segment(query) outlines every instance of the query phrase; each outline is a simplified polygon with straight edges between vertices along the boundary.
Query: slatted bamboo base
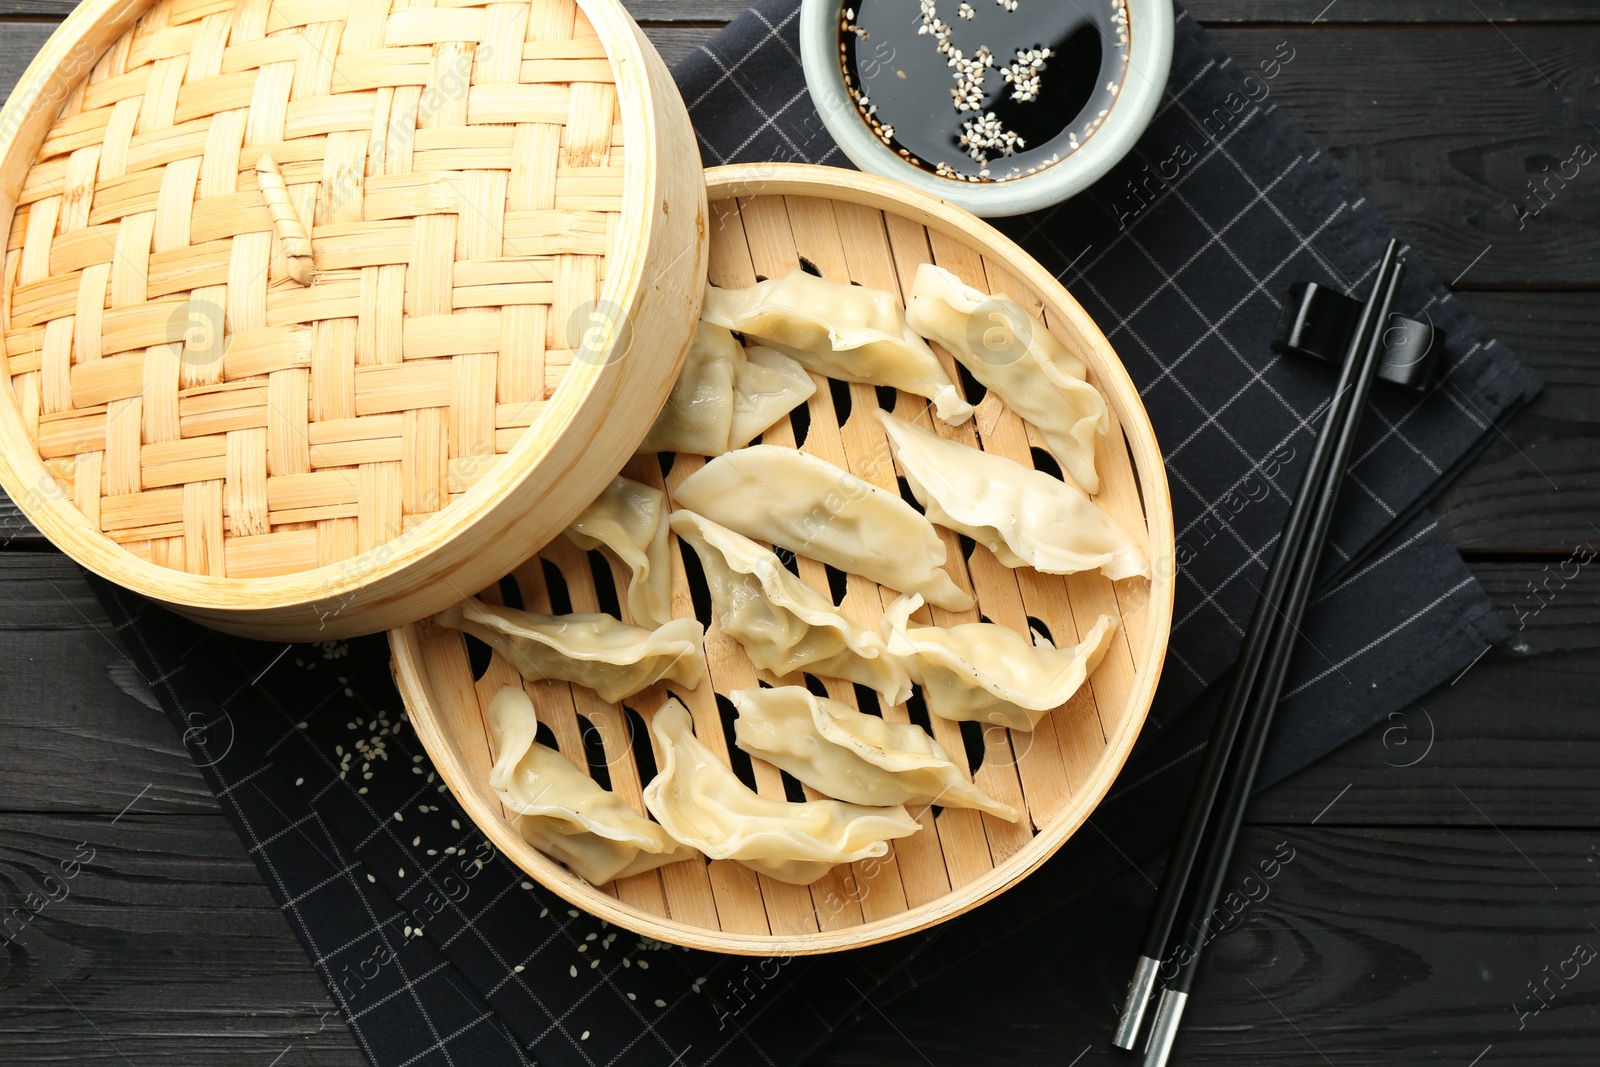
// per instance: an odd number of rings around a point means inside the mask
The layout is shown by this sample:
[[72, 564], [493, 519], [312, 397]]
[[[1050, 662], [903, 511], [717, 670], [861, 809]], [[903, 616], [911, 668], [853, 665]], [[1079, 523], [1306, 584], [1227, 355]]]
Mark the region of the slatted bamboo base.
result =
[[[424, 615], [455, 598], [449, 584], [487, 581], [559, 530], [625, 459], [673, 377], [698, 307], [702, 224], [700, 172], [685, 111], [661, 63], [616, 0], [157, 0], [140, 5], [91, 0], [51, 39], [10, 100], [3, 124], [6, 251], [1, 286], [4, 485], [46, 534], [93, 569], [223, 628], [278, 640], [370, 632]], [[628, 359], [634, 321], [651, 322], [650, 350]]]
[[[1067, 293], [1022, 251], [982, 222], [922, 194], [867, 175], [797, 165], [723, 167], [707, 173], [712, 211], [711, 279], [722, 286], [744, 286], [808, 262], [829, 278], [904, 293], [919, 263], [933, 261], [984, 291], [1006, 294], [1043, 315], [1052, 330], [1085, 359], [1114, 414], [1114, 428], [1097, 453], [1104, 487], [1096, 499], [1130, 530], [1146, 531], [1156, 577], [1113, 583], [1097, 574], [1060, 577], [1004, 568], [981, 546], [965, 558], [956, 535], [942, 530], [956, 583], [976, 596], [978, 608], [962, 614], [933, 609], [933, 621], [945, 625], [984, 617], [1019, 630], [1045, 629], [1059, 645], [1074, 643], [1102, 612], [1122, 619], [1117, 641], [1088, 685], [1029, 734], [932, 719], [932, 732], [958, 762], [977, 758], [976, 780], [989, 794], [1027, 813], [1016, 825], [969, 810], [921, 811], [923, 831], [894, 843], [888, 858], [839, 867], [809, 888], [782, 884], [728, 861], [679, 863], [595, 889], [524, 843], [486, 782], [493, 756], [481, 710], [502, 684], [522, 684], [514, 668], [495, 655], [476, 677], [463, 635], [425, 622], [390, 632], [394, 671], [415, 727], [448, 785], [496, 845], [534, 877], [579, 907], [641, 933], [693, 947], [750, 954], [811, 953], [854, 947], [909, 933], [951, 917], [1004, 890], [1046, 859], [1090, 814], [1123, 764], [1147, 712], [1167, 644], [1173, 587], [1171, 510], [1159, 449], [1136, 392], [1103, 336]], [[671, 688], [688, 703], [699, 738], [740, 768], [748, 759], [731, 746], [729, 690], [766, 682], [804, 684], [756, 671], [737, 643], [713, 625], [706, 636], [709, 678], [691, 693], [660, 685], [614, 707], [579, 687], [546, 682], [526, 686], [559, 749], [580, 765], [604, 765], [611, 787], [642, 811], [641, 789], [651, 772], [644, 726]], [[937, 423], [921, 397], [817, 378], [818, 390], [805, 409], [767, 432], [765, 443], [795, 446], [897, 492], [885, 436], [870, 410], [891, 401], [896, 414], [1030, 465], [1043, 442], [1019, 418], [988, 400], [966, 426]], [[529, 611], [626, 611], [615, 596], [628, 576], [613, 560], [579, 552], [562, 538], [481, 595], [489, 601], [517, 598]], [[849, 575], [842, 609], [859, 624], [874, 627], [894, 592]], [[625, 473], [671, 492], [705, 461], [680, 454], [665, 473], [655, 457], [636, 458]], [[757, 759], [750, 770], [760, 793], [783, 799], [786, 783], [778, 770]], [[682, 562], [675, 563], [674, 615], [694, 614], [695, 600]], [[831, 589], [824, 565], [801, 558], [801, 577], [822, 591]], [[826, 679], [829, 695], [856, 705], [856, 689]], [[908, 722], [909, 706], [868, 709]]]

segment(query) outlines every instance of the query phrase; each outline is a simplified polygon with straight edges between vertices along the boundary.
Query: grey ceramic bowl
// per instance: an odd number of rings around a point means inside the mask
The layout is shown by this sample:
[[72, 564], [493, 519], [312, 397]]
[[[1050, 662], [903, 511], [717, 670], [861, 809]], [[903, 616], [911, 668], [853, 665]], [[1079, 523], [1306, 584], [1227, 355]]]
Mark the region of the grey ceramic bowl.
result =
[[[1017, 215], [1061, 202], [1086, 189], [1124, 158], [1152, 119], [1169, 75], [1174, 37], [1174, 11], [1170, 0], [1126, 0], [1130, 43], [1128, 74], [1103, 124], [1082, 145], [1059, 162], [1023, 177], [1000, 182], [975, 183], [941, 177], [902, 159], [868, 128], [848, 95], [838, 55], [838, 31], [842, 0], [802, 0], [798, 24], [803, 68], [810, 94], [829, 132], [847, 156], [858, 168], [920, 188], [983, 217]], [[1052, 4], [1067, 0], [1041, 0]]]

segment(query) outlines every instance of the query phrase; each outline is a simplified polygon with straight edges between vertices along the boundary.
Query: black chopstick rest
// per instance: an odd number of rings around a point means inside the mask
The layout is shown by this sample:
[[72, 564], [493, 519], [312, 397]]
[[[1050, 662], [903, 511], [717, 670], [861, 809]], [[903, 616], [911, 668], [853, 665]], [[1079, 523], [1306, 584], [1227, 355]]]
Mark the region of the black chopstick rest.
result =
[[[1338, 366], [1344, 361], [1364, 303], [1316, 283], [1298, 282], [1290, 286], [1272, 341], [1272, 349], [1279, 354], [1302, 356]], [[1384, 326], [1384, 351], [1376, 379], [1414, 392], [1426, 392], [1438, 381], [1444, 347], [1444, 332], [1433, 324], [1392, 312]]]

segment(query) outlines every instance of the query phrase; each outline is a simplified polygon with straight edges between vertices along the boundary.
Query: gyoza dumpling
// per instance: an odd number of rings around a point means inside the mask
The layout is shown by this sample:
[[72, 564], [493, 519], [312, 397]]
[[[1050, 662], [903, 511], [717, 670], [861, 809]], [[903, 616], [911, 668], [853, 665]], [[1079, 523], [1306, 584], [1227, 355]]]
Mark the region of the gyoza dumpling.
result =
[[967, 536], [990, 549], [1003, 565], [1014, 568], [1026, 565], [1045, 573], [1067, 574], [1096, 569], [1113, 580], [1150, 574], [1148, 559], [1130, 534], [1075, 486], [1003, 457], [940, 438], [878, 409], [875, 414], [886, 429], [895, 456], [913, 492], [933, 522]]
[[831, 800], [794, 803], [764, 798], [747, 787], [693, 735], [691, 715], [673, 698], [655, 713], [651, 726], [659, 751], [660, 772], [644, 790], [645, 805], [671, 837], [716, 859], [731, 859], [780, 881], [805, 886], [823, 876], [833, 865], [884, 856], [888, 851], [887, 841], [914, 833], [920, 826], [903, 807], [864, 807]]
[[1051, 451], [1081, 488], [1092, 495], [1100, 490], [1094, 460], [1095, 438], [1109, 432], [1109, 414], [1103, 397], [1086, 380], [1086, 368], [1039, 321], [1006, 297], [987, 295], [961, 282], [955, 275], [935, 265], [923, 263], [915, 276], [907, 312], [908, 322], [924, 336], [941, 344], [1002, 402], [1039, 430]]
[[489, 702], [486, 715], [497, 756], [488, 781], [507, 809], [518, 814], [514, 823], [525, 839], [595, 885], [696, 857], [695, 850], [672, 839], [660, 826], [638, 813], [618, 796], [597, 783], [562, 754], [536, 741], [536, 711], [525, 691], [504, 685]]
[[1117, 622], [1102, 614], [1079, 645], [1059, 650], [1036, 633], [1034, 643], [1009, 628], [990, 623], [966, 623], [946, 628], [909, 624], [909, 616], [922, 605], [918, 596], [898, 598], [886, 611], [883, 621], [891, 653], [897, 656], [922, 688], [929, 712], [947, 719], [991, 723], [1022, 731], [1031, 731], [1044, 714], [1066, 703], [1101, 662], [1115, 634]]
[[658, 627], [671, 621], [671, 575], [665, 494], [654, 488], [620, 476], [565, 530], [566, 539], [585, 552], [604, 545], [631, 569], [626, 598], [633, 617], [641, 626]]
[[732, 418], [735, 363], [742, 347], [727, 329], [701, 321], [697, 326], [680, 373], [660, 413], [637, 451], [644, 452], [671, 451], [711, 456], [727, 451]]
[[933, 805], [978, 809], [1012, 822], [1019, 816], [1015, 809], [990, 797], [964, 775], [936, 740], [915, 724], [892, 722], [857, 710], [843, 702], [816, 696], [803, 687], [737, 689], [729, 695], [740, 714], [735, 723], [737, 747], [774, 765], [822, 793], [847, 802], [866, 805]]
[[785, 415], [815, 394], [816, 384], [800, 363], [775, 349], [759, 346], [742, 348], [744, 361], [736, 364], [733, 412], [728, 448], [741, 447], [751, 443]]
[[605, 614], [543, 615], [500, 606], [492, 606], [470, 598], [434, 616], [435, 623], [467, 633], [490, 645], [528, 680], [565, 680], [591, 688], [606, 702], [617, 702], [665, 678], [691, 689], [697, 687], [704, 671], [703, 628], [695, 618], [677, 619], [654, 630], [631, 626]]
[[762, 539], [901, 591], [919, 593], [935, 604], [957, 611], [972, 607], [972, 598], [960, 590], [942, 568], [947, 556], [945, 546], [929, 521], [898, 497], [822, 460], [791, 448], [759, 444], [718, 457], [684, 480], [674, 495], [677, 503], [745, 536]]
[[822, 279], [797, 268], [782, 276], [737, 290], [708, 286], [701, 316], [711, 322], [780, 348], [819, 374], [847, 381], [891, 386], [932, 400], [940, 418], [955, 424], [970, 418], [973, 409], [962, 398], [925, 341], [910, 328], [897, 298], [891, 293]]
[[859, 683], [877, 690], [889, 705], [903, 703], [910, 695], [910, 679], [898, 661], [889, 656], [880, 634], [859, 629], [824, 596], [788, 571], [770, 550], [693, 512], [678, 509], [670, 517], [671, 528], [694, 548], [702, 563], [716, 616], [723, 630], [739, 641], [755, 665], [781, 676], [798, 670]]
[[714, 456], [753, 440], [786, 413], [815, 393], [815, 384], [799, 363], [771, 349], [746, 350], [727, 329], [701, 320], [685, 359], [684, 366], [661, 412], [637, 451], [642, 452], [667, 451]]

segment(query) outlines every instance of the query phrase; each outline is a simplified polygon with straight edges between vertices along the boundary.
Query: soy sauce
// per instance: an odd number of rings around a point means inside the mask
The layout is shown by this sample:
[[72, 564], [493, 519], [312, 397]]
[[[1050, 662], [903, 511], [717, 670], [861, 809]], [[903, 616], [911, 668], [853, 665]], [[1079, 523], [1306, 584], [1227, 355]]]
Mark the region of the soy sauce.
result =
[[847, 85], [859, 114], [882, 140], [913, 164], [951, 179], [977, 182], [1011, 180], [1051, 165], [1082, 146], [1103, 121], [1123, 82], [1127, 67], [1128, 33], [1125, 0], [852, 0], [845, 0], [840, 21], [840, 55]]

